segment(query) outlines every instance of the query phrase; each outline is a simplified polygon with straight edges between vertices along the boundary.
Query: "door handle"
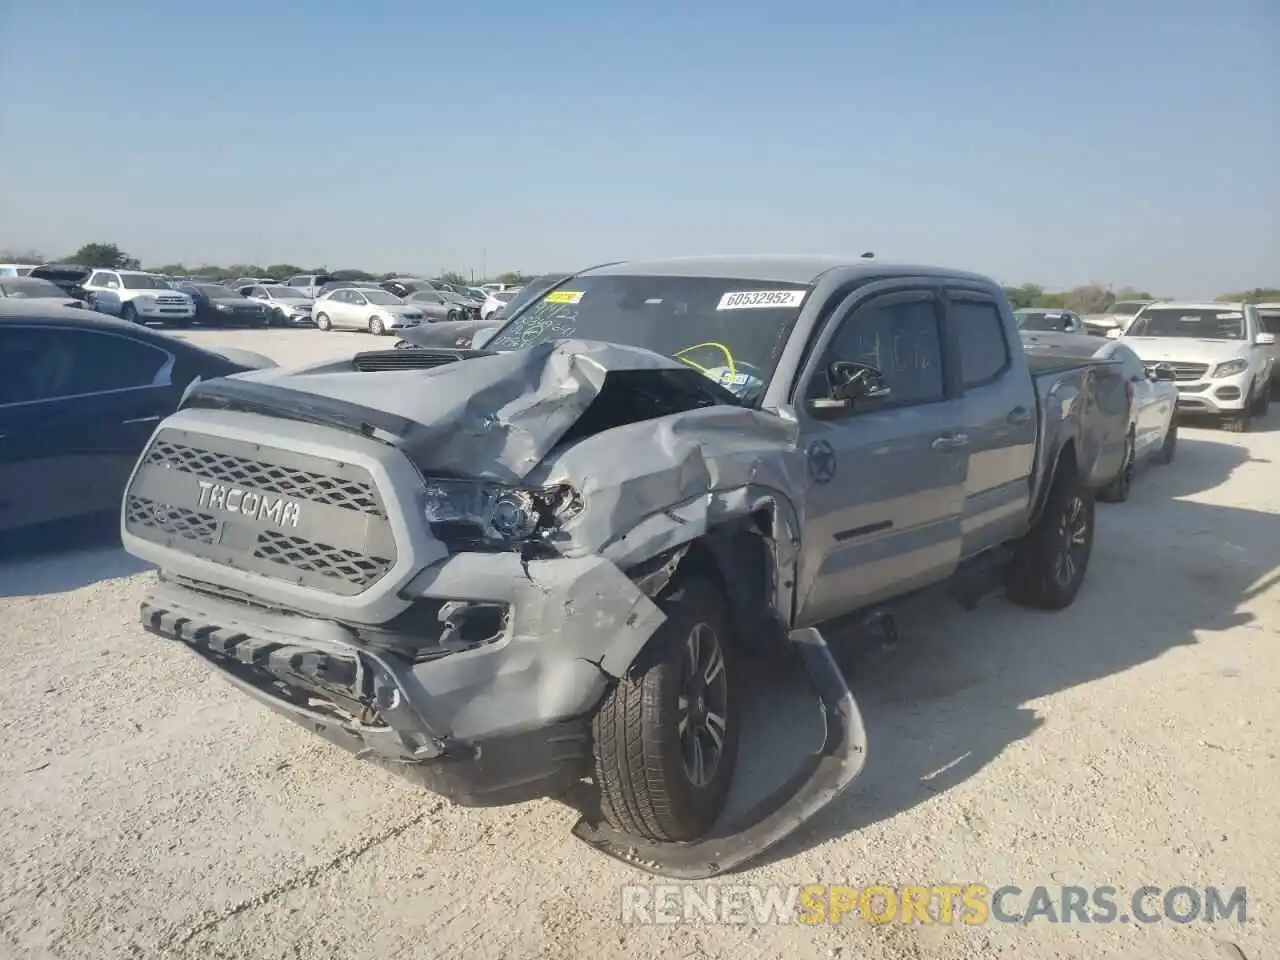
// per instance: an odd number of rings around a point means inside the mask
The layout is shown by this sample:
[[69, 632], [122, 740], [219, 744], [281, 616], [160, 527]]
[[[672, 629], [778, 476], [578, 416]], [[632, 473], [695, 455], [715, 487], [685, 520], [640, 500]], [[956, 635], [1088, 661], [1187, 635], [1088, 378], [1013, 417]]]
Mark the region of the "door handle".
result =
[[1006, 419], [1009, 424], [1016, 425], [1021, 425], [1030, 421], [1031, 417], [1031, 413], [1029, 409], [1019, 406], [1010, 411]]
[[951, 450], [966, 447], [969, 441], [968, 434], [961, 432], [956, 432], [942, 435], [934, 439], [931, 445], [934, 450]]

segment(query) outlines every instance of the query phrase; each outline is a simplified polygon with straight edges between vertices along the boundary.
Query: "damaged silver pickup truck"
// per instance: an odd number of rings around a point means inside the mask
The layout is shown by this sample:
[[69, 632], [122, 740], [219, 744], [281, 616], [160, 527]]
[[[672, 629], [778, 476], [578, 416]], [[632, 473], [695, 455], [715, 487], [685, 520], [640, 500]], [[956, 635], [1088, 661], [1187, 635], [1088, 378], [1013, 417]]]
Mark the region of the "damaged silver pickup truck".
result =
[[[1107, 361], [1074, 361], [1032, 373], [1002, 288], [983, 276], [933, 268], [783, 257], [689, 259], [605, 264], [568, 277], [512, 314], [483, 349], [384, 349], [299, 369], [259, 371], [193, 385], [178, 411], [160, 424], [132, 474], [121, 511], [124, 546], [160, 569], [141, 610], [144, 628], [196, 652], [247, 694], [361, 757], [389, 765], [462, 804], [503, 805], [543, 796], [589, 797], [574, 833], [597, 848], [657, 873], [682, 877], [714, 876], [758, 855], [825, 805], [861, 771], [867, 745], [859, 711], [822, 635], [829, 625], [888, 620], [891, 601], [939, 585], [967, 607], [998, 588], [1020, 603], [1055, 611], [1070, 604], [1083, 584], [1093, 539], [1093, 493], [1121, 469], [1128, 412], [1122, 372]], [[826, 740], [795, 776], [736, 823], [721, 822], [739, 748], [743, 657], [796, 651], [824, 712]]]

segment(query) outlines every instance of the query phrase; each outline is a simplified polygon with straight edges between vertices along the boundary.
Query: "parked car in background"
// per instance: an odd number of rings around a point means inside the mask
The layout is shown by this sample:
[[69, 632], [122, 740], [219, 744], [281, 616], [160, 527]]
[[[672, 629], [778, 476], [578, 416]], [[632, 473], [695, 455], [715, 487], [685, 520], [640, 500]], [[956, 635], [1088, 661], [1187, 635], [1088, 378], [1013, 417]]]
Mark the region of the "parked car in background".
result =
[[[1261, 330], [1275, 337], [1280, 338], [1280, 302], [1264, 302], [1256, 304]], [[1266, 348], [1272, 360], [1272, 385], [1280, 383], [1280, 344], [1273, 343]]]
[[94, 270], [84, 285], [93, 309], [133, 323], [159, 322], [180, 326], [190, 325], [196, 318], [196, 303], [188, 293], [176, 290], [163, 278], [146, 272], [125, 270]]
[[480, 319], [485, 320], [496, 319], [509, 302], [516, 296], [515, 291], [491, 291], [480, 307]]
[[409, 294], [404, 298], [405, 302], [420, 308], [423, 312], [428, 322], [453, 322], [479, 320], [479, 308], [450, 297], [442, 292], [430, 289], [423, 289]]
[[1114, 330], [1123, 331], [1143, 307], [1160, 301], [1144, 299], [1116, 301], [1108, 310], [1098, 314], [1085, 315], [1082, 319], [1089, 334], [1097, 336], [1108, 336]]
[[12, 277], [0, 277], [0, 298], [31, 299], [49, 301], [57, 305], [79, 308], [83, 307], [83, 302], [68, 295], [65, 290], [48, 280], [24, 276], [14, 276]]
[[317, 296], [321, 296], [333, 290], [350, 288], [373, 289], [383, 289], [381, 283], [373, 281], [330, 280], [320, 287]]
[[240, 294], [267, 307], [269, 323], [281, 326], [311, 325], [314, 299], [306, 296], [297, 288], [276, 284], [252, 284], [238, 288]]
[[1173, 371], [1178, 387], [1178, 412], [1216, 416], [1225, 428], [1234, 432], [1247, 432], [1253, 416], [1265, 416], [1269, 407], [1273, 374], [1272, 348], [1276, 345], [1276, 335], [1263, 330], [1257, 308], [1249, 303], [1188, 303], [1162, 302], [1145, 306], [1123, 332], [1110, 335], [1131, 348], [1148, 365], [1167, 364]]
[[424, 322], [425, 314], [419, 305], [408, 303], [388, 291], [377, 288], [344, 287], [326, 293], [316, 300], [313, 310], [314, 321], [317, 328], [323, 331], [334, 329], [365, 330], [379, 336], [394, 330], [402, 330], [417, 326]]
[[319, 296], [324, 285], [333, 281], [335, 278], [328, 274], [323, 273], [319, 274], [301, 274], [293, 276], [284, 281], [284, 285], [296, 288], [304, 292], [307, 297], [315, 298]]
[[1044, 308], [1023, 308], [1015, 311], [1014, 316], [1019, 329], [1028, 331], [1055, 332], [1078, 334], [1086, 334], [1086, 328], [1079, 315], [1069, 310]]
[[268, 325], [270, 314], [265, 305], [244, 296], [236, 290], [217, 284], [184, 283], [177, 285], [178, 289], [192, 297], [196, 305], [196, 319], [202, 326], [217, 327], [240, 326], [262, 328]]
[[259, 277], [240, 277], [233, 280], [220, 282], [224, 285], [237, 289], [250, 285], [255, 285], [276, 284], [281, 282], [273, 278]]
[[514, 296], [499, 309], [491, 313], [487, 320], [497, 323], [504, 322], [510, 319], [529, 302], [534, 300], [546, 291], [571, 278], [574, 274], [566, 272], [558, 272], [540, 275], [532, 279], [514, 291]]
[[32, 271], [40, 264], [23, 264], [5, 263], [0, 265], [0, 278], [13, 277], [25, 277], [30, 275]]
[[[186, 387], [195, 379], [208, 380], [275, 364], [265, 357], [243, 351], [211, 351], [184, 340], [83, 309], [68, 309], [46, 299], [0, 299], [0, 530], [7, 531], [98, 514], [118, 517], [125, 483], [158, 422], [176, 409]], [[139, 491], [130, 510], [184, 531], [182, 511], [162, 516], [150, 493]]]
[[1147, 366], [1129, 346], [1114, 339], [1103, 340], [1086, 334], [1032, 331], [1022, 328], [1021, 338], [1033, 369], [1051, 367], [1054, 358], [1073, 360], [1093, 359], [1118, 362], [1125, 378], [1125, 391], [1130, 413], [1123, 466], [1112, 482], [1099, 490], [1098, 499], [1109, 502], [1124, 502], [1129, 498], [1136, 466], [1150, 460], [1163, 464], [1171, 463], [1175, 455], [1177, 439], [1176, 409], [1178, 393], [1172, 367], [1160, 364]]
[[50, 263], [38, 266], [31, 271], [29, 277], [48, 280], [58, 286], [70, 296], [87, 304], [88, 294], [84, 287], [86, 281], [93, 272], [91, 268], [73, 264]]

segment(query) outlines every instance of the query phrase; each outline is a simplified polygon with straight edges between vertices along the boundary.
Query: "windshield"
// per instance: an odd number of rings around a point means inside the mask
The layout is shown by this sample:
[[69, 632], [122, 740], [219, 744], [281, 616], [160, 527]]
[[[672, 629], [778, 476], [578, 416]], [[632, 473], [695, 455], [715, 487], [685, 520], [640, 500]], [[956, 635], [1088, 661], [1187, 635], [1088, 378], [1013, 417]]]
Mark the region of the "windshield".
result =
[[644, 348], [675, 359], [706, 375], [748, 403], [758, 399], [772, 374], [808, 290], [808, 285], [728, 278], [605, 275], [578, 277], [532, 301], [496, 334], [486, 348], [500, 351], [525, 349], [539, 343], [569, 338], [605, 341]]
[[514, 291], [499, 291], [490, 295], [497, 300], [504, 303], [509, 303], [516, 295]]
[[1133, 317], [1144, 307], [1148, 305], [1144, 302], [1138, 301], [1121, 301], [1115, 303], [1109, 311], [1112, 315], [1126, 317]]
[[121, 281], [124, 289], [171, 289], [169, 283], [160, 277], [145, 275], [121, 274]]
[[1020, 310], [1015, 312], [1015, 318], [1019, 329], [1030, 331], [1051, 332], [1061, 332], [1067, 329], [1067, 318], [1063, 313], [1056, 311], [1028, 311]]
[[48, 281], [36, 278], [23, 277], [0, 281], [0, 288], [6, 296], [13, 297], [40, 298], [52, 298], [67, 299], [67, 294], [56, 285]]
[[1128, 329], [1126, 336], [1137, 337], [1175, 337], [1209, 339], [1244, 340], [1246, 335], [1244, 314], [1238, 310], [1203, 308], [1160, 307], [1146, 309]]
[[401, 298], [396, 296], [388, 292], [379, 289], [359, 288], [360, 292], [368, 299], [369, 303], [377, 305], [402, 305], [405, 301]]

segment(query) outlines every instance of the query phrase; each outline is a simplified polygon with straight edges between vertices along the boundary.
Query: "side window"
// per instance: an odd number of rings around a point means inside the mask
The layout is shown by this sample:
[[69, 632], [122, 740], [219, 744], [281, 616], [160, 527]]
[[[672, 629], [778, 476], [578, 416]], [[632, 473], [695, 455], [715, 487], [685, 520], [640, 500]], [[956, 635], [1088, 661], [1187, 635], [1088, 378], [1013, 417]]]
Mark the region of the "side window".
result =
[[1259, 311], [1259, 329], [1264, 332], [1275, 334], [1280, 334], [1280, 311], [1266, 310], [1268, 311]]
[[860, 309], [844, 321], [828, 345], [824, 366], [817, 379], [825, 387], [826, 365], [837, 360], [859, 362], [879, 369], [891, 391], [887, 406], [933, 402], [945, 398], [945, 386], [942, 361], [942, 340], [938, 316], [932, 299], [880, 305], [874, 303]]
[[118, 275], [111, 273], [103, 273], [104, 285], [110, 289], [119, 289], [121, 286], [121, 281]]
[[106, 279], [108, 275], [102, 271], [95, 271], [91, 276], [87, 284], [89, 286], [105, 286]]
[[56, 399], [153, 385], [164, 381], [164, 375], [172, 363], [172, 356], [161, 349], [119, 336], [79, 330], [40, 330], [16, 327], [0, 331], [0, 402], [14, 403]]
[[965, 388], [981, 387], [997, 379], [1008, 367], [1011, 360], [1000, 313], [995, 304], [989, 301], [954, 299], [950, 307], [950, 314], [959, 344], [960, 373]]
[[358, 305], [366, 305], [368, 301], [364, 295], [354, 290], [348, 291], [349, 302]]

